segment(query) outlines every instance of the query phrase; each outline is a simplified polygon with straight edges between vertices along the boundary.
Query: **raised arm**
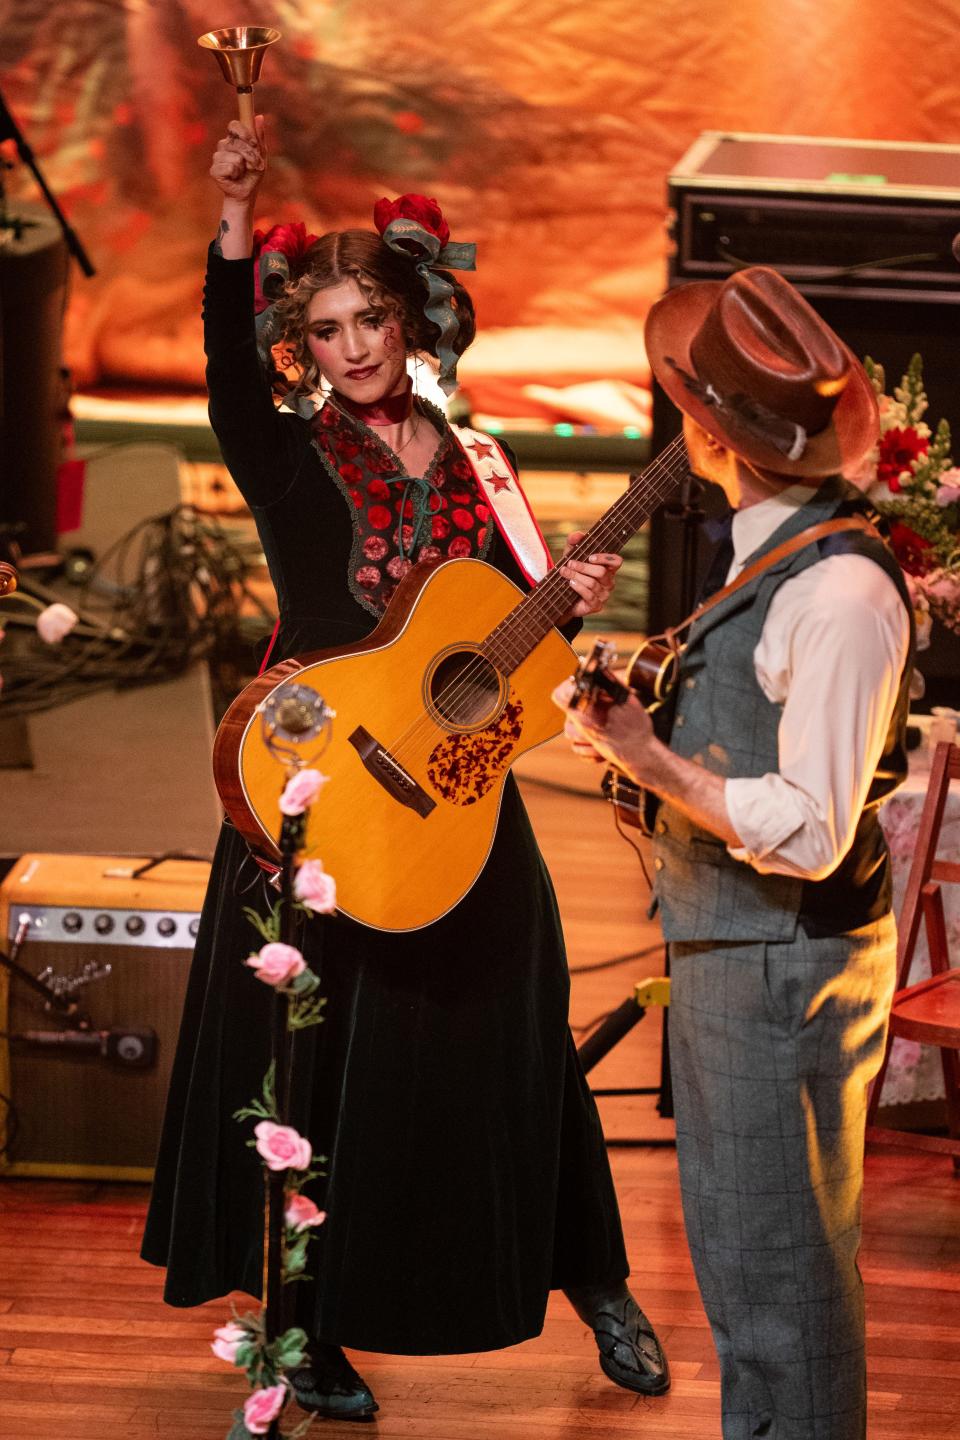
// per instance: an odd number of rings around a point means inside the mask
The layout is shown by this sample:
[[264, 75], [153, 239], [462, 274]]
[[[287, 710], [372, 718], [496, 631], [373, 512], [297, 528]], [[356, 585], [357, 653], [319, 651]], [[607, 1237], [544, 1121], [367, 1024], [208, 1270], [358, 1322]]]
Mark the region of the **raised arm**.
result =
[[305, 446], [303, 422], [277, 412], [270, 387], [259, 360], [256, 345], [252, 248], [253, 218], [258, 189], [267, 165], [262, 116], [257, 118], [256, 134], [237, 121], [230, 122], [229, 133], [216, 146], [210, 173], [222, 194], [221, 216], [216, 241], [211, 247], [204, 291], [204, 336], [210, 419], [227, 466], [249, 505], [266, 506], [283, 494]]

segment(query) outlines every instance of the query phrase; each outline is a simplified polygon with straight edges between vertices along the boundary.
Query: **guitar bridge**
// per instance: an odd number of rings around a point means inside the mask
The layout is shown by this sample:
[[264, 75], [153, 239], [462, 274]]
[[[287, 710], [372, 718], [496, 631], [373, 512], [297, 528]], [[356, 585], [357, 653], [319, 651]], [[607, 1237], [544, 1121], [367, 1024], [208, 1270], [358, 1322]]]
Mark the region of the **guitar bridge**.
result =
[[363, 727], [359, 726], [347, 738], [357, 751], [365, 768], [398, 803], [412, 809], [424, 819], [436, 807], [436, 803], [390, 753], [381, 745]]

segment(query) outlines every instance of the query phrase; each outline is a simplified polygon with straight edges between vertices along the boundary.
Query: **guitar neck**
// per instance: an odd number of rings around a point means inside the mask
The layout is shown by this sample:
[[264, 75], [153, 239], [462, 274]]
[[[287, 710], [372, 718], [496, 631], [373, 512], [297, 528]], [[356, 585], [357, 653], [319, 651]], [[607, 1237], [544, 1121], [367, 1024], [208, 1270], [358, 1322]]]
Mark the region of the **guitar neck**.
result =
[[[626, 543], [644, 524], [663, 501], [675, 491], [688, 471], [688, 460], [682, 435], [676, 438], [641, 474], [632, 480], [628, 489], [593, 525], [567, 558], [582, 560], [601, 552], [619, 554]], [[558, 569], [550, 570], [483, 642], [480, 652], [504, 674], [511, 674], [552, 628], [566, 617], [579, 596]]]

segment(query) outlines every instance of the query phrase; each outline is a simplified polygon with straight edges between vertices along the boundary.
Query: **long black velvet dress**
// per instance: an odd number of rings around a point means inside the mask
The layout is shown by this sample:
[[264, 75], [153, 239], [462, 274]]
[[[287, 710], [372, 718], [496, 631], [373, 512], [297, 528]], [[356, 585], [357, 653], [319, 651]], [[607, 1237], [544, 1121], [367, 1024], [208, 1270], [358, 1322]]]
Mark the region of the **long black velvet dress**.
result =
[[[567, 1028], [568, 976], [553, 890], [513, 780], [509, 781], [490, 859], [470, 893], [445, 918], [414, 934], [382, 934], [338, 917], [314, 917], [305, 926], [303, 946], [327, 997], [326, 1022], [300, 1036], [294, 1121], [328, 1160], [329, 1177], [309, 1191], [329, 1216], [310, 1249], [316, 1280], [298, 1285], [297, 1318], [318, 1340], [393, 1353], [452, 1353], [504, 1347], [540, 1333], [549, 1288], [620, 1281], [628, 1272], [618, 1210], [599, 1121]], [[401, 465], [366, 427], [327, 406], [315, 423], [275, 409], [254, 351], [252, 262], [211, 257], [205, 297], [210, 413], [227, 464], [253, 510], [279, 600], [281, 629], [273, 659], [357, 640], [369, 634], [406, 559], [398, 553], [397, 523], [381, 523], [403, 498]], [[260, 1294], [263, 1191], [260, 1161], [246, 1143], [251, 1129], [230, 1116], [258, 1092], [269, 1057], [270, 992], [241, 962], [260, 942], [241, 912], [243, 904], [264, 905], [262, 880], [239, 835], [227, 824], [220, 839], [197, 941], [143, 1248], [145, 1259], [167, 1267], [165, 1298], [171, 1305], [191, 1306], [234, 1289]], [[447, 554], [478, 553], [527, 588], [492, 521], [488, 525], [474, 480], [444, 422], [430, 414], [445, 436], [431, 470], [433, 516], [414, 538], [411, 494], [405, 498], [415, 556], [431, 543]]]

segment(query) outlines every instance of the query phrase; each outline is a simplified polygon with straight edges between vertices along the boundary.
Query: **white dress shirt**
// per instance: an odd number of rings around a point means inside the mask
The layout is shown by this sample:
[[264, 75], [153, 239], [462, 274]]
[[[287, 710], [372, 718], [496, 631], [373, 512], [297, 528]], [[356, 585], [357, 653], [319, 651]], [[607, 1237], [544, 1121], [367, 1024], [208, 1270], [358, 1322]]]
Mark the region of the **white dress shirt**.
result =
[[[783, 583], [773, 596], [754, 655], [755, 676], [768, 700], [783, 706], [778, 733], [779, 770], [756, 778], [731, 778], [726, 781], [725, 798], [729, 819], [743, 843], [729, 853], [760, 871], [822, 880], [834, 870], [849, 848], [884, 745], [909, 645], [909, 617], [893, 581], [876, 563], [858, 554], [840, 554], [823, 559]], [[797, 485], [734, 514], [732, 533], [734, 559], [726, 580], [736, 578], [747, 559], [815, 491]]]

